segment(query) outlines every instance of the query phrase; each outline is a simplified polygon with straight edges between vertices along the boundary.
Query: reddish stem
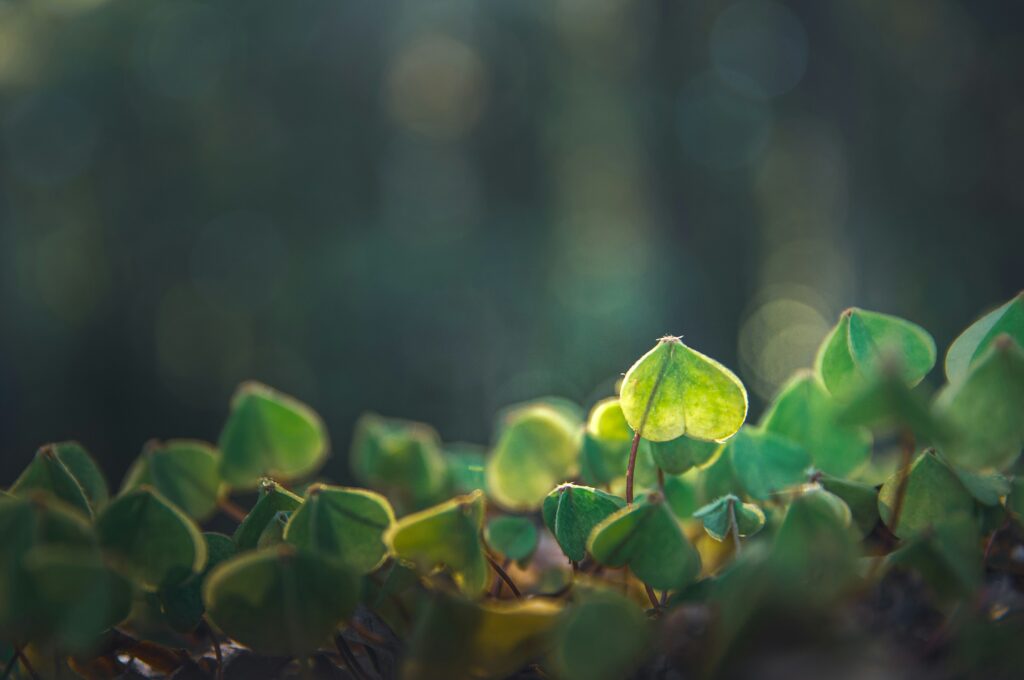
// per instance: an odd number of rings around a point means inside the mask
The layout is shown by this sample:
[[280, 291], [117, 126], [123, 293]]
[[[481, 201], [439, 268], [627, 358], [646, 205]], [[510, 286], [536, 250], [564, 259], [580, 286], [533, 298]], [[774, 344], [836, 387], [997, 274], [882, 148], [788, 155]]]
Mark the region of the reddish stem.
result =
[[627, 504], [632, 504], [633, 500], [634, 473], [638, 448], [640, 442], [641, 436], [640, 430], [638, 429], [633, 439], [629, 457], [626, 474], [626, 500]]

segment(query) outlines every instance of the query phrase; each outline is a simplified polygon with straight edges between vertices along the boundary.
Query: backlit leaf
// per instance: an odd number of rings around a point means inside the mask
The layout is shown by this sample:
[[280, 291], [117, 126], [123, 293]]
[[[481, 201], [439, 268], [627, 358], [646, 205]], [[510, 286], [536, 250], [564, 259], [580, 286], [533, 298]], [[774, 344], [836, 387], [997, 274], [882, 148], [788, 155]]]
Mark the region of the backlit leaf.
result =
[[471, 596], [478, 595], [488, 584], [488, 568], [481, 539], [484, 511], [484, 495], [478, 491], [467, 495], [456, 497], [432, 508], [400, 518], [385, 534], [385, 542], [395, 556], [412, 564], [422, 573], [428, 573], [438, 568], [446, 568], [464, 593]]
[[526, 406], [511, 414], [486, 465], [486, 480], [488, 496], [500, 505], [512, 510], [524, 511], [538, 509], [551, 488], [575, 474], [580, 444], [580, 434], [576, 427], [556, 410], [544, 405]]
[[552, 491], [545, 499], [543, 505], [543, 517], [545, 524], [554, 536], [562, 550], [571, 561], [580, 562], [585, 556], [587, 541], [593, 528], [602, 521], [625, 505], [625, 501], [619, 497], [594, 488], [572, 484], [563, 484]]
[[423, 423], [387, 418], [369, 413], [362, 415], [356, 425], [350, 455], [351, 466], [356, 478], [373, 488], [387, 494], [400, 512], [423, 508], [440, 500], [449, 475], [439, 437], [433, 428]]
[[386, 498], [374, 492], [361, 489], [314, 484], [310, 488], [302, 505], [293, 512], [284, 535], [285, 540], [300, 548], [322, 553], [343, 562], [360, 574], [374, 571], [383, 561], [388, 553], [382, 535], [395, 521], [394, 514]]
[[322, 421], [312, 409], [295, 399], [256, 382], [246, 382], [239, 387], [232, 399], [230, 415], [222, 431], [218, 445], [221, 452], [221, 475], [225, 482], [235, 488], [256, 488], [261, 477], [267, 476], [285, 480], [301, 478], [314, 472], [320, 467], [328, 452], [328, 437]]
[[735, 516], [737, 531], [740, 537], [752, 536], [761, 530], [765, 524], [765, 516], [763, 512], [757, 505], [745, 503], [735, 496], [729, 495], [720, 498], [696, 511], [692, 516], [701, 520], [706, 532], [717, 541], [724, 541], [732, 531], [733, 516]]
[[122, 488], [122, 492], [130, 491], [144, 485], [149, 485], [195, 520], [200, 521], [207, 519], [216, 512], [221, 490], [221, 483], [219, 470], [220, 459], [216, 450], [204, 441], [183, 440], [154, 441], [147, 443], [142, 454], [131, 467]]
[[675, 337], [666, 337], [632, 366], [624, 377], [620, 395], [621, 408], [630, 427], [650, 441], [670, 441], [685, 434], [696, 439], [717, 441], [726, 439], [736, 432], [745, 420], [747, 409], [747, 393], [742, 383], [733, 373], [716, 361], [688, 347]]
[[809, 454], [800, 446], [785, 437], [760, 428], [744, 426], [725, 446], [735, 477], [749, 496], [759, 500], [766, 500], [777, 492], [806, 480], [806, 472], [811, 462]]
[[265, 478], [260, 481], [259, 494], [258, 500], [236, 530], [233, 536], [234, 541], [240, 551], [255, 549], [262, 534], [268, 525], [279, 512], [290, 512], [296, 510], [302, 503], [302, 498], [292, 493], [272, 480]]
[[532, 520], [526, 517], [510, 516], [499, 516], [489, 521], [485, 531], [485, 540], [490, 547], [506, 558], [525, 564], [533, 554], [538, 544], [538, 531]]
[[40, 448], [31, 462], [10, 488], [10, 493], [23, 496], [41, 491], [49, 493], [61, 501], [73, 507], [89, 517], [93, 516], [93, 510], [84, 489], [61, 458], [59, 449], [54, 445], [48, 445]]

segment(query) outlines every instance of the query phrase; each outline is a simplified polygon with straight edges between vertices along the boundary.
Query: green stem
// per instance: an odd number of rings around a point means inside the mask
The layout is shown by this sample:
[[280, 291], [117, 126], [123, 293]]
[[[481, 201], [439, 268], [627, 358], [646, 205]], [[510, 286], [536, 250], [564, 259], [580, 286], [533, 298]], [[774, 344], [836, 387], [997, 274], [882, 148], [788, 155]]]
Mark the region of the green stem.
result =
[[914, 434], [905, 428], [901, 434], [902, 456], [900, 466], [900, 477], [893, 509], [892, 519], [890, 528], [893, 534], [898, 536], [897, 532], [904, 505], [909, 478], [909, 474], [915, 446]]

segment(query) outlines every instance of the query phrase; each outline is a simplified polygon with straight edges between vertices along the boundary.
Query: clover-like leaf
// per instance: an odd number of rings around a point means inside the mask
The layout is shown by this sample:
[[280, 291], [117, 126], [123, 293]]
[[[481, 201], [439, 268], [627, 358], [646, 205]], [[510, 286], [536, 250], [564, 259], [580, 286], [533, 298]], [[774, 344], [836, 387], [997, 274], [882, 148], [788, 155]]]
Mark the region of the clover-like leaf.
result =
[[641, 660], [650, 635], [650, 624], [642, 609], [631, 600], [613, 591], [588, 587], [582, 597], [564, 612], [554, 635], [550, 659], [551, 666], [557, 670], [557, 677], [567, 680], [616, 680], [633, 676], [633, 672]]
[[502, 516], [494, 518], [488, 522], [485, 531], [485, 541], [494, 550], [509, 560], [513, 560], [522, 565], [526, 564], [535, 551], [538, 545], [538, 534], [537, 529], [533, 521], [526, 517], [516, 516]]
[[947, 378], [950, 383], [958, 382], [966, 377], [972, 365], [984, 354], [999, 335], [1007, 334], [1019, 345], [1024, 347], [1024, 290], [1009, 301], [977, 320], [955, 339], [949, 348], [945, 360], [945, 370]]
[[256, 382], [248, 382], [241, 385], [232, 398], [230, 415], [221, 433], [218, 446], [221, 452], [221, 476], [226, 483], [237, 488], [255, 488], [262, 477], [268, 476], [286, 480], [300, 478], [316, 471], [323, 462], [328, 452], [328, 437], [321, 419], [311, 408], [295, 399]]
[[993, 340], [988, 350], [974, 362], [966, 377], [946, 387], [936, 398], [936, 411], [950, 423], [955, 432], [953, 441], [943, 449], [951, 461], [969, 469], [979, 470], [992, 467], [1003, 469], [1018, 457], [1024, 444], [1024, 380], [1024, 349], [1007, 335], [1003, 334]]
[[711, 537], [718, 541], [723, 541], [731, 534], [734, 522], [739, 537], [748, 537], [757, 533], [764, 527], [766, 520], [765, 516], [761, 508], [754, 504], [744, 503], [734, 495], [726, 495], [695, 511], [692, 516], [701, 520], [705, 530]]
[[626, 372], [620, 394], [620, 404], [626, 420], [632, 429], [651, 441], [668, 441], [684, 435], [700, 440], [719, 441], [732, 436], [744, 422], [748, 408], [747, 394], [742, 382], [730, 371], [718, 362], [686, 346], [677, 337], [664, 337]]
[[383, 534], [395, 521], [394, 513], [386, 498], [374, 492], [361, 489], [314, 484], [309, 489], [301, 506], [291, 514], [283, 539], [301, 548], [321, 553], [339, 560], [361, 574], [374, 571], [387, 557], [387, 547], [383, 540]]
[[901, 538], [911, 537], [940, 524], [950, 517], [960, 514], [971, 514], [974, 506], [973, 499], [953, 470], [932, 451], [925, 451], [916, 458], [907, 473], [903, 503], [897, 526], [893, 525], [893, 517], [903, 473], [899, 469], [884, 483], [879, 493], [878, 502], [880, 516], [892, 533]]
[[96, 521], [96, 531], [103, 551], [115, 566], [145, 589], [152, 591], [181, 582], [203, 569], [207, 560], [206, 544], [197, 527], [185, 514], [150, 487], [143, 486], [120, 496], [107, 505]]
[[758, 500], [766, 500], [779, 491], [805, 481], [807, 469], [811, 462], [810, 455], [799, 445], [785, 437], [760, 428], [745, 426], [725, 445], [735, 477], [748, 495]]
[[664, 481], [663, 492], [666, 502], [678, 519], [689, 519], [698, 508], [697, 497], [697, 492], [692, 480], [686, 476], [677, 476], [667, 475]]
[[991, 471], [985, 472], [976, 472], [967, 470], [951, 464], [950, 467], [970, 494], [982, 505], [994, 507], [999, 505], [1002, 497], [1010, 493], [1011, 487], [1010, 480], [998, 472]]
[[543, 404], [527, 406], [510, 414], [487, 463], [485, 471], [488, 496], [500, 505], [511, 510], [524, 511], [537, 509], [553, 486], [575, 474], [580, 444], [580, 435], [576, 426], [557, 410]]
[[888, 428], [909, 430], [917, 435], [934, 441], [945, 439], [948, 435], [947, 428], [934, 416], [928, 403], [920, 393], [911, 389], [895, 371], [883, 368], [876, 376], [866, 380], [860, 388], [850, 394], [849, 401], [838, 410], [838, 421], [847, 426], [877, 429]]
[[208, 576], [203, 593], [207, 614], [214, 624], [232, 638], [266, 655], [300, 655], [308, 653], [328, 643], [331, 635], [353, 612], [358, 601], [359, 581], [355, 573], [340, 562], [319, 554], [298, 550], [285, 543], [273, 548], [246, 553], [221, 563]]
[[583, 481], [592, 484], [608, 484], [625, 473], [633, 433], [626, 422], [618, 398], [610, 397], [597, 402], [591, 410], [584, 433], [580, 457], [580, 476]]
[[200, 622], [205, 611], [205, 607], [202, 598], [202, 590], [207, 576], [217, 565], [235, 556], [237, 549], [235, 544], [231, 538], [223, 534], [212, 532], [202, 534], [207, 547], [208, 560], [204, 570], [181, 583], [161, 589], [157, 594], [162, 614], [172, 629], [184, 633], [194, 630]]
[[594, 488], [567, 483], [556, 488], [544, 499], [542, 514], [545, 524], [554, 536], [565, 555], [574, 562], [581, 562], [585, 556], [587, 541], [593, 528], [602, 521], [625, 505], [625, 501], [619, 497]]
[[638, 578], [654, 588], [662, 590], [678, 589], [692, 582], [700, 572], [700, 556], [687, 539], [679, 523], [659, 494], [649, 494], [640, 501], [618, 511], [604, 520], [592, 530], [588, 543], [588, 551], [600, 563], [610, 567], [628, 566]]
[[838, 396], [844, 396], [857, 389], [884, 367], [894, 366], [904, 381], [911, 385], [917, 384], [934, 366], [936, 359], [935, 343], [931, 336], [920, 326], [894, 316], [853, 308], [842, 313], [837, 324], [822, 343], [816, 358], [815, 367], [820, 378], [831, 393]]
[[481, 535], [484, 512], [484, 496], [478, 491], [467, 495], [457, 497], [431, 508], [400, 518], [385, 534], [385, 542], [396, 557], [412, 564], [422, 573], [428, 573], [440, 567], [446, 568], [462, 591], [471, 596], [478, 595], [488, 584], [488, 566], [483, 549]]
[[67, 441], [50, 444], [42, 448], [51, 448], [55, 455], [69, 470], [81, 487], [94, 513], [102, 509], [109, 500], [109, 491], [105, 477], [91, 454], [79, 443], [75, 441]]
[[800, 371], [784, 386], [762, 418], [761, 424], [764, 430], [783, 436], [800, 445], [810, 454], [814, 466], [826, 473], [839, 477], [846, 477], [863, 466], [869, 458], [872, 436], [867, 429], [840, 424], [837, 417], [837, 406], [819, 382], [808, 372]]
[[401, 511], [420, 509], [438, 501], [448, 478], [448, 470], [437, 431], [423, 423], [381, 417], [370, 412], [360, 417], [355, 427], [350, 456], [351, 465], [356, 478], [371, 487], [387, 494]]
[[12, 485], [9, 490], [13, 495], [26, 495], [41, 491], [49, 493], [56, 498], [73, 507], [89, 517], [93, 516], [93, 508], [82, 486], [61, 457], [61, 449], [54, 445], [48, 445], [40, 448], [31, 462]]
[[215, 513], [221, 493], [220, 458], [216, 450], [210, 445], [202, 441], [178, 439], [164, 442], [152, 441], [147, 443], [142, 454], [131, 467], [122, 486], [123, 493], [148, 484], [196, 521], [206, 520]]

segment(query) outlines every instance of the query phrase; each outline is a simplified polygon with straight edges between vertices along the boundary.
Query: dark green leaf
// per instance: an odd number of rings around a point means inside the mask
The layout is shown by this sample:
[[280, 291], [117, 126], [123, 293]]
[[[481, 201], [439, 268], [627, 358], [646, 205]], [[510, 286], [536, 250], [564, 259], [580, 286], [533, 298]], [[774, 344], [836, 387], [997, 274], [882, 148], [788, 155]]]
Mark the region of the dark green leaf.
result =
[[806, 480], [807, 470], [811, 462], [809, 454], [801, 446], [782, 436], [760, 428], [745, 426], [725, 446], [735, 477], [748, 495], [758, 500], [767, 500], [777, 492]]
[[356, 424], [350, 456], [350, 460], [354, 474], [362, 482], [389, 495], [400, 511], [423, 508], [440, 500], [448, 477], [448, 470], [437, 432], [426, 424], [382, 417], [375, 414], [364, 414]]
[[907, 478], [902, 509], [897, 526], [893, 526], [893, 514], [902, 476], [899, 470], [890, 477], [881, 488], [878, 500], [880, 517], [895, 535], [901, 538], [911, 537], [943, 523], [947, 518], [961, 514], [968, 515], [973, 511], [973, 499], [963, 484], [950, 467], [933, 453], [925, 451], [911, 465]]
[[32, 461], [10, 488], [10, 493], [22, 496], [41, 491], [49, 493], [61, 501], [73, 507], [89, 517], [93, 516], [93, 510], [84, 489], [61, 458], [58, 449], [55, 445], [47, 445], [39, 449]]
[[752, 536], [761, 530], [765, 524], [765, 515], [757, 505], [744, 503], [736, 496], [728, 495], [720, 498], [696, 511], [692, 516], [701, 520], [707, 533], [717, 541], [724, 541], [732, 531], [733, 516], [735, 516], [737, 531], [740, 537]]
[[260, 483], [259, 498], [254, 506], [236, 530], [233, 536], [234, 541], [240, 551], [255, 549], [263, 532], [279, 512], [292, 512], [302, 504], [302, 498], [292, 493], [271, 479], [263, 479]]
[[142, 454], [131, 468], [122, 487], [122, 493], [135, 489], [143, 485], [150, 485], [196, 521], [202, 521], [215, 514], [221, 492], [220, 459], [216, 450], [204, 441], [183, 440], [155, 441], [147, 443]]
[[572, 484], [563, 484], [552, 491], [545, 499], [543, 505], [543, 520], [568, 558], [576, 562], [582, 561], [585, 555], [587, 541], [593, 528], [602, 521], [625, 505], [625, 501], [620, 497], [589, 487]]
[[535, 525], [529, 518], [512, 516], [501, 516], [493, 519], [488, 522], [485, 533], [485, 539], [488, 545], [502, 556], [525, 565], [538, 546], [538, 533]]
[[1024, 290], [1003, 305], [977, 320], [969, 327], [951, 344], [945, 359], [945, 372], [950, 383], [958, 382], [965, 378], [974, 362], [984, 355], [995, 339], [1002, 334], [1008, 334], [1019, 346], [1024, 346]]

